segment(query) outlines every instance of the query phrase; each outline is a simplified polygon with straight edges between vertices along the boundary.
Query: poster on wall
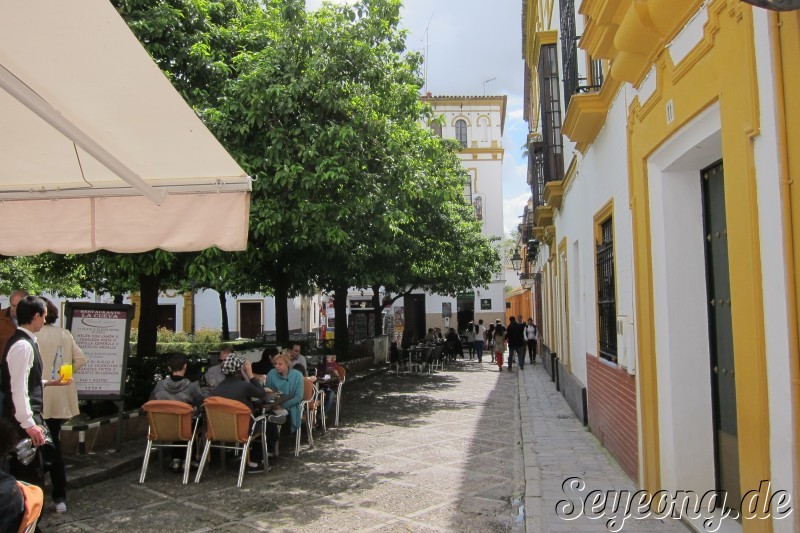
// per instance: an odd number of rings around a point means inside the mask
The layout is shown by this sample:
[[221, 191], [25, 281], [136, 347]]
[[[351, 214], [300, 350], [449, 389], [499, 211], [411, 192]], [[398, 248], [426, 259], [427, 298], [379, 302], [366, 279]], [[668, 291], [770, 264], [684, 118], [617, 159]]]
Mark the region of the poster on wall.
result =
[[484, 207], [485, 209], [484, 200], [484, 195], [480, 194], [475, 194], [473, 197], [473, 205], [475, 209], [475, 214], [478, 221], [483, 221], [484, 215]]
[[67, 302], [65, 308], [66, 328], [70, 330], [76, 342], [82, 349], [86, 357], [86, 363], [74, 377], [79, 399], [100, 399], [119, 400], [124, 397], [131, 324], [134, 313], [134, 306], [122, 304], [80, 303]]

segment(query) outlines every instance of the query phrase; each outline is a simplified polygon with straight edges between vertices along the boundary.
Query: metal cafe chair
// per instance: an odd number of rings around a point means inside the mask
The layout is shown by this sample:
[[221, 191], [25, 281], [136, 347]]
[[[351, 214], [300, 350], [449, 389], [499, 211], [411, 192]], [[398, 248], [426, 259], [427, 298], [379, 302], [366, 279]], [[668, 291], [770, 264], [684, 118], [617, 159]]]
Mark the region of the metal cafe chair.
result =
[[337, 388], [335, 411], [334, 427], [338, 427], [339, 423], [340, 408], [342, 391], [343, 386], [346, 380], [346, 376], [347, 372], [345, 367], [341, 366], [337, 366], [336, 370], [339, 377]]
[[266, 415], [254, 417], [249, 407], [239, 401], [213, 396], [206, 399], [204, 403], [206, 418], [206, 440], [199, 466], [195, 479], [195, 483], [199, 482], [203, 473], [211, 447], [217, 448], [238, 450], [241, 445], [242, 450], [237, 483], [237, 487], [241, 487], [250, 444], [258, 431], [260, 434], [265, 474], [268, 470], [268, 459], [265, 426]]
[[316, 422], [316, 418], [320, 404], [319, 397], [319, 391], [307, 376], [304, 380], [304, 395], [300, 405], [301, 413], [301, 424], [296, 431], [295, 457], [299, 456], [303, 423], [305, 424], [308, 434], [309, 447], [314, 448], [313, 432], [313, 428]]
[[192, 448], [197, 431], [198, 422], [192, 420], [194, 412], [193, 406], [183, 402], [167, 400], [152, 400], [145, 403], [142, 407], [146, 413], [149, 426], [147, 444], [139, 482], [144, 484], [152, 448], [186, 448], [184, 465], [183, 484], [188, 482]]

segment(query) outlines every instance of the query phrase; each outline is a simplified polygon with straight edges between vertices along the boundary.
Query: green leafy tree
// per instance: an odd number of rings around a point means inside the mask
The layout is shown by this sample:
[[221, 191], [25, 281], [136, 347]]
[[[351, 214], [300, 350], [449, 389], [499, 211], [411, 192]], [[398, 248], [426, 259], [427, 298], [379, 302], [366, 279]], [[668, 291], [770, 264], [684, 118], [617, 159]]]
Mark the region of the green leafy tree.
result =
[[0, 294], [9, 294], [12, 290], [22, 289], [31, 294], [53, 293], [68, 297], [80, 297], [83, 293], [82, 286], [85, 275], [85, 270], [81, 268], [72, 268], [65, 272], [58, 270], [59, 256], [47, 253], [34, 256], [6, 257], [0, 256]]

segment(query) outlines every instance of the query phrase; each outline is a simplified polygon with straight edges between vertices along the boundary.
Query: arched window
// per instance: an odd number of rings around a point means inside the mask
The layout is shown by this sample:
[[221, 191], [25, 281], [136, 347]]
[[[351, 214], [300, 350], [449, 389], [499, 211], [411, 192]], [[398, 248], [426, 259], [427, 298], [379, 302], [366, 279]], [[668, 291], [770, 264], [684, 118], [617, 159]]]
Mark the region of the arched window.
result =
[[435, 135], [439, 136], [437, 137], [442, 137], [442, 128], [441, 123], [435, 121], [431, 123], [431, 129]]
[[460, 119], [455, 122], [456, 139], [461, 143], [463, 147], [467, 147], [467, 125], [466, 120]]

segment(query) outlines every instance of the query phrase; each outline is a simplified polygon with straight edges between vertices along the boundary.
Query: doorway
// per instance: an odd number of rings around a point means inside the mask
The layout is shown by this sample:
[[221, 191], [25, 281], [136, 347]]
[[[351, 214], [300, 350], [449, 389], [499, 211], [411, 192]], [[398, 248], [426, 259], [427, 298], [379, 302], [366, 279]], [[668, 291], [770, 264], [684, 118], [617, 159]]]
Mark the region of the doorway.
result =
[[465, 334], [469, 322], [474, 322], [475, 298], [474, 292], [462, 294], [464, 295], [459, 294], [457, 298], [457, 332], [460, 334]]
[[240, 327], [239, 336], [245, 338], [254, 339], [260, 337], [263, 332], [262, 324], [262, 302], [239, 302], [239, 325]]
[[176, 331], [176, 304], [159, 304], [157, 312], [157, 327], [166, 329], [170, 331]]
[[705, 240], [707, 299], [711, 375], [712, 409], [714, 425], [714, 453], [717, 489], [727, 491], [729, 505], [736, 510], [741, 499], [739, 468], [738, 437], [732, 318], [732, 310], [725, 202], [724, 170], [722, 160], [702, 170], [703, 219]]
[[404, 306], [405, 322], [404, 339], [410, 342], [420, 342], [424, 337], [426, 333], [425, 294], [412, 294], [404, 296]]

